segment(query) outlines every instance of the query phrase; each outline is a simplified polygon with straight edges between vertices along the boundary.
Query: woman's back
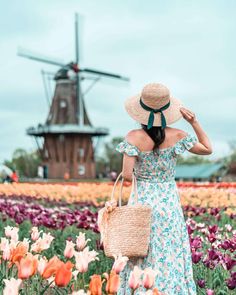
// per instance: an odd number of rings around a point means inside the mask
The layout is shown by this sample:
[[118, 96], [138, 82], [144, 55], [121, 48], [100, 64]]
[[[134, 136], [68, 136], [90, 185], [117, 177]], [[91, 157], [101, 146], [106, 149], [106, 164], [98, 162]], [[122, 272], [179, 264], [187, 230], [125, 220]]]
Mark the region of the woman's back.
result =
[[174, 181], [175, 177], [175, 169], [178, 155], [191, 148], [192, 148], [197, 141], [196, 137], [182, 131], [178, 129], [172, 128], [166, 128], [166, 134], [165, 139], [158, 149], [153, 150], [154, 143], [150, 137], [141, 129], [134, 130], [128, 133], [125, 140], [120, 143], [116, 148], [117, 151], [124, 153], [128, 156], [136, 156], [136, 159], [134, 167], [135, 174], [138, 180], [145, 180], [159, 182], [163, 182]]

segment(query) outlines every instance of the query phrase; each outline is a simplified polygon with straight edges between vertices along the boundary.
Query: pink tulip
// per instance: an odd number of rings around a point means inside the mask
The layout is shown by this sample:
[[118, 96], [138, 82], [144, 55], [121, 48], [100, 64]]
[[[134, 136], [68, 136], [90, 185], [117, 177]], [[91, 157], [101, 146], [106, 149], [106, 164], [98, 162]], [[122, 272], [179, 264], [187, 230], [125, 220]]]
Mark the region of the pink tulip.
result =
[[232, 226], [229, 224], [225, 224], [225, 229], [226, 227], [227, 231], [231, 232], [232, 230]]
[[48, 249], [50, 247], [51, 243], [54, 238], [55, 237], [52, 237], [50, 233], [46, 234], [47, 233], [43, 233], [42, 239], [41, 236], [36, 242], [31, 245], [31, 251], [39, 253], [44, 250]]
[[143, 272], [139, 267], [135, 265], [133, 269], [130, 274], [128, 282], [129, 283], [129, 287], [133, 289], [134, 290], [138, 288], [141, 284], [141, 280], [140, 279]]
[[49, 248], [51, 243], [54, 238], [50, 233], [43, 233], [42, 238], [45, 242], [47, 245], [48, 243], [48, 248]]
[[29, 243], [30, 243], [29, 239], [25, 238], [24, 238], [22, 242], [22, 243], [26, 248], [28, 252], [29, 249]]
[[38, 264], [37, 269], [40, 275], [42, 275], [44, 271], [46, 266], [48, 263], [48, 261], [46, 257], [44, 257], [46, 256], [42, 257], [38, 260]]
[[34, 242], [35, 241], [40, 237], [40, 234], [41, 230], [39, 233], [38, 228], [39, 227], [32, 227], [31, 232], [31, 238]]
[[206, 294], [209, 295], [214, 295], [215, 294], [213, 290], [211, 289], [207, 289]]
[[86, 241], [85, 237], [85, 233], [80, 232], [79, 235], [76, 240], [76, 245], [78, 250], [81, 251], [86, 247], [88, 241], [91, 241], [91, 239], [87, 239]]
[[18, 295], [19, 293], [19, 289], [22, 282], [22, 280], [20, 279], [11, 278], [10, 280], [6, 279], [3, 280], [5, 285], [5, 287], [3, 291], [3, 295]]
[[88, 256], [84, 255], [83, 256], [83, 252], [75, 252], [74, 254], [76, 263], [75, 266], [77, 270], [81, 273], [83, 273], [87, 272], [88, 268], [89, 260]]
[[6, 248], [3, 250], [3, 252], [2, 256], [4, 260], [9, 260], [11, 255], [10, 247]]
[[75, 244], [71, 241], [66, 240], [68, 241], [66, 241], [66, 246], [64, 251], [64, 255], [65, 257], [70, 259], [71, 258], [73, 257], [74, 253], [75, 249], [74, 251]]
[[9, 260], [10, 258], [11, 250], [9, 240], [6, 238], [1, 238], [0, 249], [3, 253], [2, 254], [3, 259], [5, 260]]
[[87, 247], [82, 251], [78, 252], [74, 251], [75, 261], [76, 259], [76, 265], [75, 263], [76, 269], [80, 272], [86, 272], [88, 269], [88, 264], [92, 261], [99, 260], [99, 258], [95, 256], [99, 255], [98, 254], [95, 250], [89, 251], [89, 248]]
[[157, 273], [156, 271], [149, 267], [147, 268], [145, 268], [143, 272], [144, 273], [143, 282], [143, 286], [147, 289], [151, 289], [153, 287]]
[[10, 238], [15, 241], [18, 241], [18, 236], [19, 228], [15, 227], [7, 226], [5, 228], [5, 236]]
[[[89, 253], [87, 254], [89, 257], [90, 263], [92, 261], [99, 260], [98, 256], [97, 258], [98, 252], [94, 251], [96, 250], [92, 250], [87, 252]], [[89, 248], [87, 246], [83, 251], [85, 254], [85, 249]]]
[[125, 256], [122, 256], [121, 253], [117, 256], [114, 255], [115, 260], [113, 266], [112, 265], [112, 270], [113, 270], [118, 274], [123, 270], [126, 265], [128, 260], [129, 260], [129, 258]]

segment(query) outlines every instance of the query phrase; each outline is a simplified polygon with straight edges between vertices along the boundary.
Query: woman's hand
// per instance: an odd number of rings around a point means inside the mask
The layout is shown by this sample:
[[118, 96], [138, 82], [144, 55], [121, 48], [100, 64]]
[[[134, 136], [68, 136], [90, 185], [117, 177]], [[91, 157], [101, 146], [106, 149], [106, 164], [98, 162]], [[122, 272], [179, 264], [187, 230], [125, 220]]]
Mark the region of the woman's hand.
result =
[[196, 118], [195, 114], [191, 111], [185, 108], [181, 107], [180, 110], [181, 114], [182, 114], [184, 119], [191, 124], [198, 138], [199, 142], [194, 145], [189, 151], [195, 154], [202, 155], [208, 155], [212, 153], [212, 147], [209, 139], [207, 135], [202, 128]]
[[191, 111], [183, 107], [181, 107], [180, 110], [181, 114], [182, 114], [184, 119], [190, 123], [191, 125], [197, 122], [197, 120], [195, 114]]

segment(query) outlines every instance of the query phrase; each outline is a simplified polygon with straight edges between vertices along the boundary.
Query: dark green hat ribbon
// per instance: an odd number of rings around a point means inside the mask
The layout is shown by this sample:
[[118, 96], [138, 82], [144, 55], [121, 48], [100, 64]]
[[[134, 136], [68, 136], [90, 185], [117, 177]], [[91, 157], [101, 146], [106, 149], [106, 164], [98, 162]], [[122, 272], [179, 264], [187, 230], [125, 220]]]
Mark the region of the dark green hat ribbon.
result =
[[165, 110], [170, 106], [170, 101], [165, 105], [162, 107], [158, 109], [155, 109], [151, 108], [145, 104], [143, 102], [140, 97], [140, 105], [141, 105], [143, 109], [150, 112], [147, 129], [148, 129], [152, 128], [154, 120], [154, 113], [156, 113], [160, 112], [161, 114], [161, 124], [162, 128], [165, 128], [166, 126], [166, 120], [164, 115], [163, 112]]

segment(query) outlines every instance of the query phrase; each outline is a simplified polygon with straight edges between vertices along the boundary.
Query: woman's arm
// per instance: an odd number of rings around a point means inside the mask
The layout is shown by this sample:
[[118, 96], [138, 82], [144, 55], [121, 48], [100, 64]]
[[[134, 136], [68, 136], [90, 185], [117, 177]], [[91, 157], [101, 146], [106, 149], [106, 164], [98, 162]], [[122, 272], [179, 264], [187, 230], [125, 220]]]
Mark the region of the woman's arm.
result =
[[[124, 179], [124, 180], [132, 182], [132, 176], [135, 163], [137, 157], [135, 156], [130, 156], [125, 153], [124, 153], [123, 157], [122, 176]], [[138, 130], [132, 130], [128, 132], [128, 133], [125, 137], [126, 141], [133, 145], [136, 145], [137, 131]]]
[[192, 153], [200, 155], [208, 155], [212, 153], [212, 148], [211, 143], [207, 135], [198, 122], [194, 113], [187, 109], [182, 107], [180, 110], [185, 120], [190, 123], [194, 130], [197, 136], [199, 142], [194, 145], [189, 151]]
[[132, 182], [132, 177], [133, 169], [135, 164], [136, 158], [135, 156], [129, 156], [126, 154], [123, 155], [123, 160], [122, 175], [124, 179], [124, 180]]

